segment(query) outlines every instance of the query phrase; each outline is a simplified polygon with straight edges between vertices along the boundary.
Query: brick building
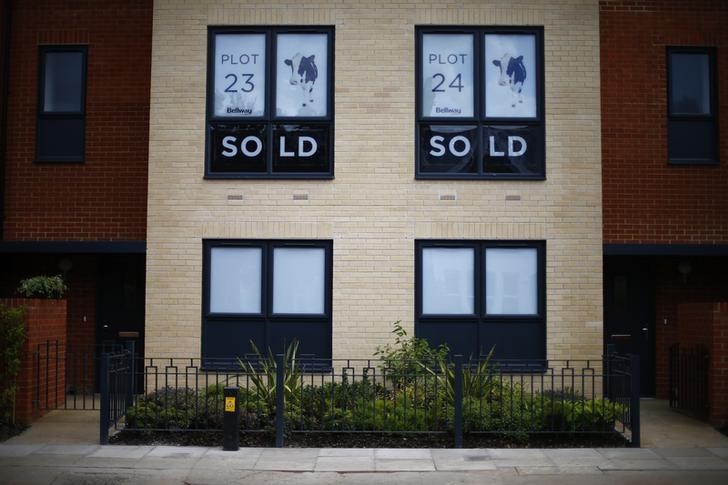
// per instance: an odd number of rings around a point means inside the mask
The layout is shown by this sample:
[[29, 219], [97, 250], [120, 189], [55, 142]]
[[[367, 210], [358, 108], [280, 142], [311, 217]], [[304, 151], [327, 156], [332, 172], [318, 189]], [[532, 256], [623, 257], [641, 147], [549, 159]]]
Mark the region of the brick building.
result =
[[[392, 322], [399, 320], [411, 332], [468, 355], [489, 350], [495, 343], [498, 356], [518, 358], [586, 358], [602, 355], [602, 264], [598, 2], [590, 1], [556, 2], [544, 1], [389, 2], [323, 1], [298, 5], [275, 1], [226, 2], [211, 0], [191, 3], [155, 1], [151, 97], [148, 225], [146, 343], [148, 354], [228, 358], [250, 350], [249, 341], [278, 349], [293, 338], [301, 338], [301, 352], [364, 359], [391, 338]], [[498, 83], [500, 64], [520, 61], [527, 72], [521, 100]], [[312, 75], [302, 63], [315, 59], [318, 79], [299, 109], [291, 100]], [[314, 160], [305, 159], [314, 139], [319, 150]], [[227, 270], [240, 264], [251, 271], [242, 276]], [[305, 292], [311, 307], [295, 300], [296, 291]], [[259, 99], [240, 94], [257, 91]]]
[[143, 339], [149, 100], [152, 12], [152, 0], [90, 2], [50, 0], [18, 1], [2, 1], [3, 44], [1, 177], [0, 296], [12, 296], [20, 280], [29, 276], [62, 274], [68, 281], [66, 338], [69, 352], [86, 351], [103, 342], [117, 338], [120, 330], [138, 331]]
[[724, 302], [728, 301], [728, 164], [728, 127], [724, 121], [728, 115], [728, 5], [721, 1], [615, 1], [600, 1], [604, 250], [605, 258], [605, 342], [642, 354], [644, 394], [667, 399], [670, 387], [669, 350], [677, 342], [684, 350], [701, 344], [708, 352], [711, 366], [710, 417], [715, 424], [724, 425], [728, 419], [728, 407], [725, 402], [728, 368]]
[[119, 331], [137, 332], [147, 356], [187, 356], [226, 360], [251, 350], [249, 342], [278, 349], [297, 337], [304, 353], [338, 357], [367, 357], [390, 338], [391, 323], [398, 320], [412, 333], [466, 354], [486, 352], [495, 344], [497, 356], [516, 358], [595, 358], [608, 345], [642, 354], [644, 395], [669, 396], [668, 353], [673, 343], [704, 345], [711, 355], [712, 421], [725, 421], [725, 381], [728, 230], [725, 116], [727, 7], [720, 1], [519, 0], [370, 2], [321, 0], [303, 5], [280, 1], [2, 1], [2, 90], [0, 288], [9, 296], [22, 277], [62, 273], [69, 282], [67, 338], [72, 349], [119, 339]]

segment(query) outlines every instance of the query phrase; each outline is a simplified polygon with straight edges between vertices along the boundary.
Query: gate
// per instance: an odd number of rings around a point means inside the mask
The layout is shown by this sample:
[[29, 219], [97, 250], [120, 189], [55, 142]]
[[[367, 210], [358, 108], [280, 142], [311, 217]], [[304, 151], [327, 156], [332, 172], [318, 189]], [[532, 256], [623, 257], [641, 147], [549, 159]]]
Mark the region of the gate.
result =
[[671, 408], [686, 412], [700, 419], [707, 419], [709, 410], [709, 354], [706, 348], [701, 345], [690, 348], [681, 347], [678, 343], [669, 348], [669, 403]]
[[62, 340], [49, 340], [37, 345], [30, 356], [32, 369], [32, 402], [34, 415], [40, 415], [48, 411], [57, 409], [70, 410], [100, 410], [100, 384], [99, 375], [101, 364], [101, 357], [106, 353], [116, 354], [125, 351], [133, 351], [133, 342], [128, 342], [126, 348], [123, 344], [111, 343], [94, 346], [84, 349], [69, 349]]

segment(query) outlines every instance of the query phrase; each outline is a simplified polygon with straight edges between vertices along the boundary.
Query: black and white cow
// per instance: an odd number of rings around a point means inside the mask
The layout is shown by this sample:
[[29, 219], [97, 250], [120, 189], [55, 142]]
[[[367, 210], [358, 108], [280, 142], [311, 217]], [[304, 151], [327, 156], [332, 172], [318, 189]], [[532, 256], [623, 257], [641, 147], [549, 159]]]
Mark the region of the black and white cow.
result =
[[498, 84], [502, 86], [510, 86], [512, 97], [512, 107], [516, 107], [516, 101], [521, 104], [523, 101], [522, 92], [523, 84], [526, 78], [526, 69], [523, 62], [523, 56], [513, 57], [508, 53], [505, 53], [500, 60], [497, 59], [492, 61], [495, 66], [499, 67], [500, 73]]
[[306, 107], [308, 103], [314, 103], [313, 92], [313, 87], [318, 76], [318, 70], [314, 61], [315, 55], [304, 57], [301, 53], [297, 53], [292, 59], [285, 59], [284, 63], [291, 67], [291, 73], [290, 84], [300, 86], [302, 90], [302, 107]]

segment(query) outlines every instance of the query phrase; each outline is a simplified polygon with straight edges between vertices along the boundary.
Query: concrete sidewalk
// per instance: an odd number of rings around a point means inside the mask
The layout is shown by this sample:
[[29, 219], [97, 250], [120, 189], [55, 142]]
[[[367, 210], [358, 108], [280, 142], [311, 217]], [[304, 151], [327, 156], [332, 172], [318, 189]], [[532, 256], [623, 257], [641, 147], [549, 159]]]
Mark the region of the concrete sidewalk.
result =
[[728, 448], [577, 449], [298, 449], [244, 448], [236, 452], [227, 452], [217, 448], [156, 446], [0, 444], [0, 482], [4, 484], [108, 484], [125, 483], [213, 484], [234, 483], [348, 483], [377, 484], [388, 483], [521, 483], [534, 480], [539, 483], [638, 483], [690, 483], [699, 478], [701, 485], [712, 483], [728, 484]]

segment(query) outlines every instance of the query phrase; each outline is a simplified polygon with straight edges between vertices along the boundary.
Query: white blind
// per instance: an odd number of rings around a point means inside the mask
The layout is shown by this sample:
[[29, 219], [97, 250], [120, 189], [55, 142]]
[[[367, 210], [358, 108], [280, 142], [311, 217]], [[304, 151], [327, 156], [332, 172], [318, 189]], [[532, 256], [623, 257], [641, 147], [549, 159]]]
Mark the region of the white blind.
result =
[[261, 248], [221, 248], [212, 248], [211, 255], [210, 300], [210, 311], [220, 313], [261, 313], [261, 276], [262, 254]]
[[306, 314], [324, 314], [325, 276], [325, 250], [321, 248], [274, 248], [273, 289], [273, 313]]
[[470, 248], [423, 248], [422, 285], [422, 306], [424, 314], [474, 314], [474, 250]]
[[486, 312], [490, 315], [532, 315], [537, 313], [537, 251], [533, 248], [490, 248], [485, 250], [486, 258]]

